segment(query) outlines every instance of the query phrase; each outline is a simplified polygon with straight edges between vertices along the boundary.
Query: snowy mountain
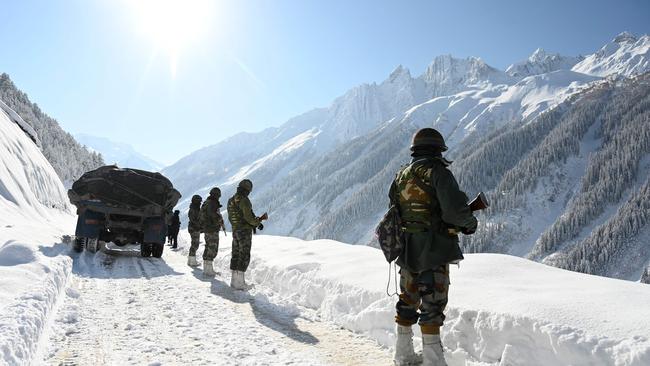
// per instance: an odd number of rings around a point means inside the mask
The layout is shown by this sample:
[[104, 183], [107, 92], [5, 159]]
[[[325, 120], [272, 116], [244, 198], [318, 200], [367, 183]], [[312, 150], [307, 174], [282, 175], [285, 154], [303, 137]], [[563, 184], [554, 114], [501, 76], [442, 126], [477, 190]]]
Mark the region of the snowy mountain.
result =
[[87, 171], [103, 165], [103, 161], [100, 155], [89, 151], [84, 148], [68, 133], [62, 129], [57, 121], [43, 112], [37, 104], [31, 102], [27, 95], [16, 87], [7, 74], [3, 72], [0, 76], [0, 100], [8, 107], [17, 113], [26, 124], [37, 134], [39, 146], [43, 154], [66, 185], [71, 185], [73, 181]]
[[576, 57], [566, 57], [559, 54], [549, 54], [539, 47], [527, 60], [513, 64], [506, 69], [506, 73], [511, 76], [517, 78], [521, 78], [533, 75], [537, 75], [551, 72], [559, 70], [569, 70], [585, 58], [580, 56]]
[[[270, 128], [259, 133], [247, 133], [236, 135], [217, 144], [194, 152], [163, 171], [181, 191], [186, 198], [195, 193], [204, 194], [213, 186], [219, 186], [226, 195], [231, 194], [237, 182], [245, 177], [254, 179], [257, 195], [313, 157], [321, 156], [348, 142], [372, 132], [384, 122], [397, 117], [405, 111], [438, 95], [452, 92], [473, 91], [477, 93], [484, 88], [488, 88], [496, 82], [513, 81], [508, 75], [487, 65], [478, 58], [455, 59], [450, 56], [437, 57], [422, 75], [414, 78], [406, 68], [399, 66], [381, 83], [364, 84], [354, 88], [335, 100], [329, 107], [316, 109], [291, 119], [279, 128]], [[186, 208], [189, 203], [186, 199], [180, 204]]]
[[605, 76], [613, 74], [617, 74], [625, 76], [631, 76], [650, 71], [650, 35], [644, 35], [638, 38], [627, 32], [623, 32], [616, 37], [597, 52], [587, 57], [572, 68], [573, 71], [592, 75]]
[[80, 133], [74, 136], [77, 141], [92, 151], [101, 154], [106, 164], [115, 164], [121, 167], [126, 167], [140, 169], [150, 171], [160, 171], [164, 165], [143, 155], [135, 150], [131, 145], [121, 142], [116, 142], [109, 139]]
[[[197, 193], [203, 194], [213, 186], [221, 187], [226, 198], [232, 193], [237, 182], [245, 177], [253, 180], [255, 187], [252, 197], [258, 211], [271, 210], [271, 219], [265, 230], [270, 233], [308, 238], [329, 238], [346, 242], [365, 244], [372, 242], [373, 228], [385, 209], [387, 188], [397, 168], [409, 159], [408, 147], [411, 135], [419, 128], [433, 126], [442, 132], [450, 147], [449, 156], [457, 160], [454, 169], [460, 176], [470, 162], [479, 161], [484, 164], [473, 171], [483, 185], [471, 184], [471, 179], [461, 178], [461, 184], [470, 194], [494, 188], [509, 171], [535, 147], [534, 142], [502, 167], [500, 161], [481, 160], [469, 153], [502, 142], [496, 136], [507, 133], [538, 134], [530, 138], [542, 139], [555, 124], [540, 132], [533, 126], [549, 126], [545, 119], [555, 115], [564, 116], [567, 109], [585, 107], [574, 105], [601, 87], [609, 91], [598, 99], [607, 105], [605, 115], [614, 111], [621, 99], [616, 96], [631, 90], [642, 94], [644, 82], [637, 79], [638, 85], [616, 81], [616, 74], [623, 69], [625, 76], [634, 76], [648, 62], [647, 35], [637, 39], [622, 34], [593, 55], [572, 58], [536, 51], [527, 61], [511, 66], [508, 73], [492, 68], [476, 57], [462, 60], [447, 56], [438, 56], [420, 76], [414, 77], [403, 67], [398, 67], [381, 84], [364, 84], [336, 99], [330, 107], [314, 110], [291, 120], [279, 128], [271, 128], [257, 134], [242, 134], [189, 155], [164, 171], [180, 188], [185, 198]], [[531, 246], [514, 246], [496, 241], [492, 230], [479, 234], [473, 243], [464, 242], [467, 251], [492, 251], [534, 256], [538, 261], [566, 247], [560, 244], [541, 255], [533, 255]], [[590, 272], [637, 280], [649, 257], [641, 254], [633, 269], [615, 274], [601, 267]], [[534, 241], [554, 220], [540, 224], [539, 233], [532, 229], [530, 239]], [[493, 245], [475, 245], [482, 241], [490, 241]], [[518, 211], [507, 211], [504, 215], [518, 215]], [[555, 187], [560, 192], [572, 186]], [[582, 140], [582, 135], [573, 135], [574, 139]], [[548, 263], [561, 264], [548, 258]]]

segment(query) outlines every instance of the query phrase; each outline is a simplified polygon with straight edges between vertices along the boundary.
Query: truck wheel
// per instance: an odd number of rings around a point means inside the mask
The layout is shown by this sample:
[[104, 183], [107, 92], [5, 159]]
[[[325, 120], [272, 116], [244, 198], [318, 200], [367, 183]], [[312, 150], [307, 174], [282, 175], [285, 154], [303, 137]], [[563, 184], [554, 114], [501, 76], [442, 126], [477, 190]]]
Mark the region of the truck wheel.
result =
[[152, 245], [148, 243], [142, 243], [141, 246], [141, 256], [143, 257], [147, 257], [151, 256], [152, 252]]
[[81, 237], [76, 237], [73, 244], [73, 250], [78, 253], [82, 252], [84, 248], [85, 244], [85, 238]]
[[159, 258], [162, 256], [164, 248], [164, 244], [154, 243], [156, 244], [151, 244], [153, 245], [152, 252], [152, 256], [158, 258]]

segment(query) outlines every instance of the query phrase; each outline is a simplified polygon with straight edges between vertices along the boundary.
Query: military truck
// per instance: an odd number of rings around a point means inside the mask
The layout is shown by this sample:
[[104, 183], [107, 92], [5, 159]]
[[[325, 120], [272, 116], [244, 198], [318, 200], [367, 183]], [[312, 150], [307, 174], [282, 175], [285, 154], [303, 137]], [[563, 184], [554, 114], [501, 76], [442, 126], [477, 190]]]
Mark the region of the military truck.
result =
[[108, 165], [85, 173], [74, 183], [68, 193], [71, 203], [77, 207], [78, 218], [73, 245], [74, 251], [81, 252], [85, 249], [92, 252], [99, 250], [107, 242], [112, 242], [119, 246], [132, 243], [140, 245], [140, 252], [143, 257], [162, 257], [169, 222], [174, 208], [181, 196], [168, 179], [159, 173]]

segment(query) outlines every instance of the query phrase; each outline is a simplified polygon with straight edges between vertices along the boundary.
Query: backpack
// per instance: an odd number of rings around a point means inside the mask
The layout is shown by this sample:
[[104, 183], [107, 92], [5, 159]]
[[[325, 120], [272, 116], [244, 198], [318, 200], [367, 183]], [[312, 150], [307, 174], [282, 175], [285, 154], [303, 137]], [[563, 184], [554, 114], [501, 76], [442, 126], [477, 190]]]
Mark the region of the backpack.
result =
[[386, 259], [389, 263], [394, 261], [401, 255], [404, 250], [405, 244], [405, 237], [404, 232], [402, 229], [402, 221], [398, 206], [393, 204], [392, 204], [379, 223], [376, 228], [375, 231], [380, 247], [383, 252]]
[[[413, 169], [414, 164], [412, 163], [400, 170], [391, 186], [390, 193], [390, 207], [376, 227], [375, 232], [377, 239], [386, 259], [389, 263], [398, 258], [403, 252], [406, 245], [406, 237], [404, 229], [404, 217], [412, 220], [421, 221], [425, 228], [430, 228], [430, 215], [431, 203], [425, 203], [425, 201], [432, 202], [432, 191], [416, 174]], [[411, 196], [416, 192], [419, 196], [414, 198], [412, 203], [406, 206], [407, 210], [403, 215], [400, 208], [400, 201], [399, 197], [403, 191], [411, 191]], [[423, 167], [427, 169], [430, 165], [426, 163]], [[420, 210], [413, 210], [414, 205]], [[405, 174], [404, 179], [399, 178]]]

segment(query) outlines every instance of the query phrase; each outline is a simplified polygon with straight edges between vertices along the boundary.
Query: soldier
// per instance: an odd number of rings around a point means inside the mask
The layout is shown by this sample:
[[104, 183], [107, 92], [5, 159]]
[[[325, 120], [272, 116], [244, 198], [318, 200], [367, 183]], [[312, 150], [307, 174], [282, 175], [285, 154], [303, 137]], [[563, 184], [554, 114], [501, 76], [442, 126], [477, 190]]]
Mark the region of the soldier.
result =
[[400, 284], [401, 292], [396, 307], [397, 336], [394, 359], [396, 365], [419, 364], [418, 356], [414, 353], [412, 338], [412, 325], [419, 323], [421, 329], [423, 346], [422, 365], [446, 366], [440, 336], [440, 328], [443, 324], [449, 284], [449, 263], [458, 263], [463, 257], [458, 242], [457, 233], [471, 234], [476, 230], [477, 221], [467, 204], [467, 196], [462, 192], [448, 166], [452, 163], [442, 157], [442, 153], [448, 149], [440, 132], [430, 128], [423, 128], [414, 135], [411, 148], [413, 160], [398, 172], [389, 192], [391, 204], [397, 204], [402, 218], [405, 237], [405, 249], [395, 262], [400, 266]]
[[177, 248], [178, 240], [178, 236], [180, 228], [180, 220], [179, 215], [180, 211], [179, 210], [175, 210], [171, 219], [171, 234], [170, 232], [172, 248], [176, 249]]
[[205, 276], [213, 276], [216, 274], [213, 267], [213, 259], [217, 256], [219, 241], [219, 232], [224, 226], [223, 218], [220, 212], [221, 205], [219, 200], [221, 192], [219, 188], [215, 187], [210, 190], [209, 196], [202, 205], [200, 211], [200, 222], [201, 228], [204, 233], [205, 241], [205, 249], [203, 255], [203, 270]]
[[201, 227], [200, 220], [200, 211], [202, 199], [201, 195], [194, 195], [192, 198], [188, 214], [189, 223], [188, 224], [188, 229], [191, 239], [191, 244], [189, 252], [188, 261], [188, 265], [194, 267], [198, 266], [198, 263], [196, 259], [196, 252], [199, 246], [200, 240]]
[[247, 287], [245, 281], [244, 274], [250, 262], [250, 253], [252, 242], [252, 234], [255, 229], [263, 230], [263, 226], [262, 222], [269, 217], [266, 213], [259, 217], [256, 216], [252, 210], [252, 205], [248, 197], [253, 188], [252, 181], [245, 179], [239, 183], [236, 194], [229, 199], [227, 208], [228, 212], [228, 217], [232, 227], [232, 233], [233, 237], [232, 246], [232, 254], [230, 268], [232, 270], [231, 285], [234, 289], [243, 290]]

